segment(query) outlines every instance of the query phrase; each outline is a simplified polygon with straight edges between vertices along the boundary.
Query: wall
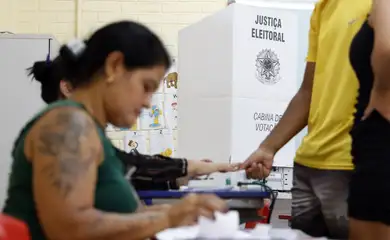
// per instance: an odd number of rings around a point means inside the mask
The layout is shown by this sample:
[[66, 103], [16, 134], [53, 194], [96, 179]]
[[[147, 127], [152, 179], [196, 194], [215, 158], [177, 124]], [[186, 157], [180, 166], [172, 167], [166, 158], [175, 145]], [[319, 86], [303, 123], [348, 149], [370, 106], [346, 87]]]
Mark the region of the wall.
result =
[[[131, 19], [141, 21], [147, 25], [160, 35], [168, 47], [173, 56], [177, 56], [177, 34], [178, 30], [224, 7], [226, 2], [225, 0], [136, 0], [81, 0], [80, 29], [82, 35], [89, 33], [94, 29], [108, 22], [119, 19]], [[74, 0], [0, 0], [0, 31], [9, 31], [17, 33], [48, 33], [53, 34], [61, 41], [67, 40], [73, 38], [75, 34], [76, 5]]]
[[[80, 0], [80, 22], [79, 26], [81, 35], [87, 34], [97, 27], [114, 20], [121, 19], [131, 19], [141, 21], [150, 27], [161, 36], [173, 56], [177, 56], [177, 32], [182, 28], [222, 8], [226, 5], [227, 0]], [[0, 0], [0, 31], [8, 31], [18, 33], [33, 33], [54, 34], [61, 42], [75, 37], [76, 15], [76, 7], [75, 0]], [[244, 2], [258, 2], [262, 1], [275, 2], [290, 2], [295, 3], [315, 2], [315, 0], [247, 0]]]

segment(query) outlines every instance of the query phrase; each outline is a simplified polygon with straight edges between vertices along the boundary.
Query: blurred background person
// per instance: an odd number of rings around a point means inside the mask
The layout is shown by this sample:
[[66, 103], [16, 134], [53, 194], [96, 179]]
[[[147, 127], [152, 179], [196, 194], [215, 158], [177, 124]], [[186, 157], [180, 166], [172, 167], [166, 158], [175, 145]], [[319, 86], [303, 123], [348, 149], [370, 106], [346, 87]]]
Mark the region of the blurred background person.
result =
[[119, 240], [126, 239], [142, 239], [150, 238], [163, 229], [191, 224], [201, 215], [212, 218], [215, 211], [227, 211], [226, 203], [215, 196], [189, 195], [169, 208], [148, 208], [140, 209], [139, 199], [133, 188], [124, 177], [124, 167], [110, 141], [105, 134], [105, 128], [108, 123], [121, 127], [129, 127], [134, 124], [142, 108], [149, 108], [151, 96], [157, 89], [165, 73], [170, 66], [170, 57], [159, 38], [143, 25], [128, 20], [110, 24], [98, 30], [86, 41], [73, 41], [61, 47], [60, 54], [64, 68], [64, 76], [75, 88], [70, 99], [55, 102], [36, 114], [21, 131], [15, 142], [12, 153], [13, 161], [9, 180], [8, 195], [3, 212], [24, 221], [28, 225], [33, 240], [60, 239], [84, 240], [107, 239]]

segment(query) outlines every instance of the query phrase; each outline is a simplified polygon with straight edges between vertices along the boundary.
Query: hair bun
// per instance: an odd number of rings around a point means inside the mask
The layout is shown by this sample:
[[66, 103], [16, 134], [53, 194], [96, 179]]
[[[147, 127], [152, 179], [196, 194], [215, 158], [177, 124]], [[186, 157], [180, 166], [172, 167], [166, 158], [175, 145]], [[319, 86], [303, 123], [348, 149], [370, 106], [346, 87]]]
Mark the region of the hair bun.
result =
[[49, 61], [36, 61], [30, 69], [27, 70], [29, 71], [28, 75], [33, 77], [36, 80], [41, 83], [44, 83], [50, 81], [51, 66], [51, 62]]
[[86, 44], [84, 41], [80, 40], [72, 40], [67, 44], [63, 45], [60, 49], [59, 53], [62, 60], [62, 64], [64, 68], [64, 77], [69, 80], [72, 81], [75, 76], [77, 76], [77, 75], [79, 68], [78, 63], [81, 56], [84, 52], [86, 48]]

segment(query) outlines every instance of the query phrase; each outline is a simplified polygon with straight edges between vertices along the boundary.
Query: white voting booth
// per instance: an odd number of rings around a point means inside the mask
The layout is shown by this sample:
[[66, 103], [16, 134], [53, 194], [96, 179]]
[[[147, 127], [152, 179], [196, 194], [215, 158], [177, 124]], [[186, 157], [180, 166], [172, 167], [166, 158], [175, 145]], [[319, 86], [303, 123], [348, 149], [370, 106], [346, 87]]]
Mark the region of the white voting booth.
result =
[[[226, 162], [230, 159], [234, 162], [240, 162], [246, 159], [278, 122], [301, 83], [304, 70], [310, 17], [313, 5], [303, 9], [265, 6], [253, 6], [236, 3], [186, 28], [179, 32], [179, 63], [178, 69], [180, 81], [178, 91], [180, 106], [178, 121], [179, 130], [178, 139], [178, 154], [189, 158], [196, 159], [207, 157], [217, 161]], [[279, 151], [275, 158], [275, 166], [282, 167], [292, 167], [296, 149], [300, 142], [301, 137], [292, 140], [283, 148]]]
[[6, 191], [8, 184], [8, 178], [12, 160], [11, 155], [11, 151], [16, 137], [25, 123], [30, 118], [45, 105], [40, 96], [41, 92], [40, 84], [28, 78], [26, 69], [32, 66], [35, 61], [45, 60], [50, 52], [55, 52], [58, 48], [58, 43], [52, 36], [46, 35], [29, 35], [7, 34], [5, 35], [0, 35], [0, 68], [2, 79], [2, 93], [0, 96], [0, 105], [2, 113], [0, 120], [1, 127], [0, 150], [0, 209], [2, 208], [6, 195]]

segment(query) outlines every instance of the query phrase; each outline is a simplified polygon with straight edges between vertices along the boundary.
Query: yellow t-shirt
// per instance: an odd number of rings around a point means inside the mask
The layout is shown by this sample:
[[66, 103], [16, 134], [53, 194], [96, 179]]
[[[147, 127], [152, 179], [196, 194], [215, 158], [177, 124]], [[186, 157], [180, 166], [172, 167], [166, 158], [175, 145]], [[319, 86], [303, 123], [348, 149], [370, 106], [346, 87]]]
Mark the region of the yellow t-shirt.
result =
[[308, 124], [308, 134], [304, 138], [301, 145], [297, 151], [295, 161], [305, 166], [319, 169], [346, 170], [353, 169], [351, 153], [351, 139], [349, 133], [353, 123], [353, 116], [358, 88], [358, 81], [349, 61], [349, 48], [353, 38], [365, 20], [371, 8], [371, 0], [320, 0], [316, 5], [311, 18], [311, 25], [309, 35], [309, 46], [307, 58], [307, 62], [315, 62], [316, 66], [314, 79]]

